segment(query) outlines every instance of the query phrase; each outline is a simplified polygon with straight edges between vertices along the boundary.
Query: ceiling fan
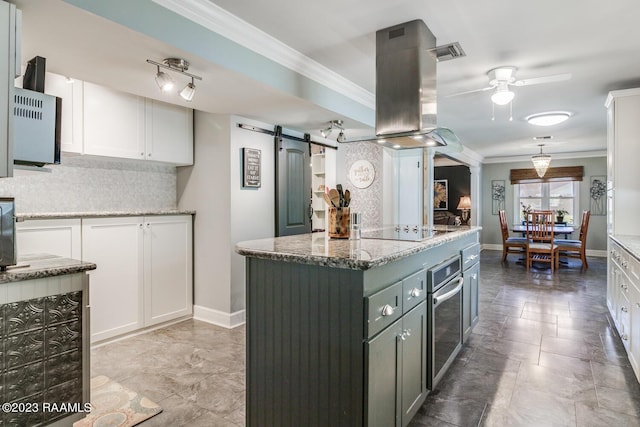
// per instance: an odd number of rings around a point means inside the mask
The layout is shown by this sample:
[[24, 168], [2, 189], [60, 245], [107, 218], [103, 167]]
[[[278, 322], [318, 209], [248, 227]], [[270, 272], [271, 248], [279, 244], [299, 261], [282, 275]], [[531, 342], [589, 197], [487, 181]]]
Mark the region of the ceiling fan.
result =
[[571, 79], [572, 75], [568, 73], [544, 76], [528, 79], [516, 80], [515, 74], [518, 68], [512, 66], [502, 66], [490, 70], [486, 73], [489, 79], [489, 86], [483, 88], [451, 94], [449, 97], [457, 96], [477, 92], [495, 90], [491, 97], [492, 102], [497, 105], [505, 105], [510, 103], [515, 96], [514, 92], [510, 90], [510, 86], [525, 86], [564, 81]]

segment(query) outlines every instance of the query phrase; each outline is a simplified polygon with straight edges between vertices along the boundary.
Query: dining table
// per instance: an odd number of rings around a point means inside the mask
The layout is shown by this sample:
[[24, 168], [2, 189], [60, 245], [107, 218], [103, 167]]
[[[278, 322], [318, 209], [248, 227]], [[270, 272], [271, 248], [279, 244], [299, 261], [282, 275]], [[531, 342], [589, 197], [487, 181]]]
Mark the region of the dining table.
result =
[[[565, 240], [569, 238], [569, 237], [575, 230], [574, 226], [557, 224], [553, 226], [554, 235], [564, 235]], [[526, 236], [527, 226], [524, 224], [517, 224], [512, 226], [512, 231], [517, 233], [521, 233], [523, 238]]]

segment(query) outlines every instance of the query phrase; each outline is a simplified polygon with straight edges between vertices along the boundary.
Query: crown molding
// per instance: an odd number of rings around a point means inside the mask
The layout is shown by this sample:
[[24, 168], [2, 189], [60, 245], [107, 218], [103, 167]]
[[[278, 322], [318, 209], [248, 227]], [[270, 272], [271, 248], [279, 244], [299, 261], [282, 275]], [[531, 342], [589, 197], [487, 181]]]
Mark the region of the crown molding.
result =
[[[573, 159], [584, 158], [607, 157], [607, 150], [596, 150], [594, 151], [575, 152], [557, 153], [544, 153], [547, 154], [551, 154], [552, 160], [557, 159]], [[485, 157], [482, 162], [484, 164], [507, 163], [513, 162], [530, 161], [531, 159], [531, 155], [524, 156], [495, 157]]]
[[375, 109], [375, 95], [319, 63], [292, 48], [254, 26], [223, 9], [208, 0], [152, 0], [153, 2], [242, 46], [314, 81], [347, 97], [371, 109]]

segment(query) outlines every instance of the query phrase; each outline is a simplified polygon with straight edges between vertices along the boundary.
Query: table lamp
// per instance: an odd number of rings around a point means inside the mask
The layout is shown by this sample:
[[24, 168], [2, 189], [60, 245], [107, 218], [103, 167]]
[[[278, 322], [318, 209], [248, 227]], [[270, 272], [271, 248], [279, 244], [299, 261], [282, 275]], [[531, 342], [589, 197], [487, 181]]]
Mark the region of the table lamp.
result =
[[469, 196], [461, 196], [460, 199], [457, 209], [462, 211], [461, 218], [463, 224], [468, 225], [468, 222], [470, 218], [471, 201]]

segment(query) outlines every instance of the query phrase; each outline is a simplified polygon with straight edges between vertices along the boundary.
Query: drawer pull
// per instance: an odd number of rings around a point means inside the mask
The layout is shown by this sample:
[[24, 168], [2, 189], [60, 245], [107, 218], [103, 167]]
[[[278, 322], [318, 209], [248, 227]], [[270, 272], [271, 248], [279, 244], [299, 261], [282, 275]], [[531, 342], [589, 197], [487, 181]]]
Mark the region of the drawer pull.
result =
[[419, 297], [421, 294], [421, 290], [417, 288], [413, 288], [410, 293], [410, 296], [414, 298]]
[[472, 276], [472, 279], [475, 280], [477, 279], [477, 274], [474, 273]]
[[628, 335], [626, 334], [625, 333], [622, 337], [623, 340], [628, 341]]
[[382, 316], [390, 316], [394, 314], [394, 308], [388, 304], [387, 304], [383, 306], [381, 312]]
[[629, 312], [628, 311], [628, 308], [624, 307], [621, 307], [621, 311], [625, 313]]
[[475, 259], [479, 256], [477, 255], [472, 255], [468, 257], [470, 258], [468, 259], [473, 260]]

